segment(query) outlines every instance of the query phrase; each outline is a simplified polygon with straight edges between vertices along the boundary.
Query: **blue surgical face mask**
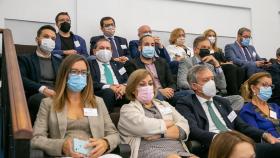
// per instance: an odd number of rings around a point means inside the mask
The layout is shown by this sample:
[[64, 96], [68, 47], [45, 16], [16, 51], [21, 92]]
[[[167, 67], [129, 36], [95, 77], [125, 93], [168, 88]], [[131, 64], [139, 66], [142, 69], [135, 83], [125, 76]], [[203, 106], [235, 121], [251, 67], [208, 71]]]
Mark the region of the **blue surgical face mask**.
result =
[[67, 86], [71, 91], [76, 92], [81, 92], [87, 84], [87, 75], [83, 75], [79, 74], [81, 75], [73, 74], [69, 74], [67, 84]]
[[244, 46], [248, 47], [250, 42], [250, 38], [243, 38], [241, 42], [241, 45]]
[[144, 46], [142, 51], [142, 55], [146, 58], [153, 58], [155, 54], [155, 47], [151, 46]]
[[261, 87], [259, 92], [258, 96], [261, 100], [266, 101], [269, 99], [270, 99], [270, 98], [272, 94], [272, 89], [269, 85], [269, 87]]

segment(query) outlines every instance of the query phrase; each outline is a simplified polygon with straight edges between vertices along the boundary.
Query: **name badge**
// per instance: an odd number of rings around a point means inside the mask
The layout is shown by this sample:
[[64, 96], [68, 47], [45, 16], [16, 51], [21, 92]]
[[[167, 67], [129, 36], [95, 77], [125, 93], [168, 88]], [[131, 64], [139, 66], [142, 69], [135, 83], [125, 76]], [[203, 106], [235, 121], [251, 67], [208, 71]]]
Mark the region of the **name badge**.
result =
[[172, 113], [172, 111], [171, 107], [166, 107], [164, 108], [160, 108], [161, 113], [164, 115]]
[[275, 112], [271, 110], [270, 111], [270, 117], [274, 119], [277, 119], [277, 115], [276, 112]]
[[232, 111], [227, 117], [230, 121], [231, 122], [233, 122], [237, 116], [238, 115], [234, 112], [236, 111]]
[[84, 108], [84, 116], [98, 116], [97, 111], [97, 109], [95, 108]]
[[127, 49], [127, 46], [125, 45], [121, 45], [122, 50], [123, 49]]
[[74, 41], [75, 47], [80, 47], [80, 45], [79, 41]]
[[126, 70], [123, 66], [119, 71], [120, 75], [122, 75], [126, 73]]

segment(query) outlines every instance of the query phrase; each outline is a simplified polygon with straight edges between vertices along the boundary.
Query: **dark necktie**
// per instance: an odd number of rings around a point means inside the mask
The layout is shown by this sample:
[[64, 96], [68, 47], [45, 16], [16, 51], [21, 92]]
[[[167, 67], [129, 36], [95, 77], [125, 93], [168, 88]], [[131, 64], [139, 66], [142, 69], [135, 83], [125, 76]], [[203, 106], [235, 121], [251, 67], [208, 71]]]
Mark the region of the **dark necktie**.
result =
[[208, 110], [212, 119], [213, 123], [214, 123], [218, 130], [223, 131], [228, 131], [228, 130], [224, 124], [223, 124], [214, 111], [212, 105], [211, 107], [212, 101], [206, 101], [207, 107], [208, 105]]
[[114, 39], [111, 37], [107, 38], [109, 39], [111, 44], [112, 50], [112, 57], [114, 58], [118, 58], [119, 56], [115, 43]]
[[245, 47], [243, 47], [244, 53], [247, 61], [252, 61], [252, 59], [249, 53], [247, 48]]

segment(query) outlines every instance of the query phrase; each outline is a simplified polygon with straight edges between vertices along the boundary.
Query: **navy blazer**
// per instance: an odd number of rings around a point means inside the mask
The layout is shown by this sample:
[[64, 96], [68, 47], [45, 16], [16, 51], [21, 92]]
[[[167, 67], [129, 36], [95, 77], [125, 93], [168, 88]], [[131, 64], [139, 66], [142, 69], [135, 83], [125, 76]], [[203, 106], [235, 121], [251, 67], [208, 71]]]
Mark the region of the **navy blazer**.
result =
[[[225, 56], [227, 60], [233, 61], [233, 63], [237, 65], [242, 67], [244, 66], [248, 66], [252, 65], [254, 66], [256, 65], [255, 62], [256, 61], [262, 60], [257, 53], [255, 49], [252, 45], [249, 45], [247, 48], [250, 54], [253, 59], [253, 61], [247, 61], [245, 56], [243, 52], [237, 42], [236, 40], [235, 42], [231, 44], [227, 44], [225, 47]], [[254, 54], [256, 55], [253, 55]]]
[[[19, 62], [19, 66], [23, 83], [24, 88], [26, 95], [26, 97], [28, 97], [39, 92], [38, 89], [42, 86], [44, 85], [40, 84], [41, 77], [41, 73], [39, 59], [35, 51], [33, 54], [21, 56], [18, 57]], [[58, 70], [59, 66], [62, 61], [62, 59], [58, 56], [52, 54], [51, 57], [52, 65], [55, 75], [57, 75]]]
[[[130, 54], [131, 58], [135, 58], [140, 56], [140, 52], [138, 51], [139, 41], [140, 40], [133, 40], [129, 42], [129, 46]], [[164, 58], [169, 64], [171, 61], [170, 57], [167, 51], [164, 47], [162, 48], [158, 48], [160, 47], [156, 46], [155, 49], [158, 56]]]
[[[206, 114], [203, 109], [203, 108], [195, 94], [191, 94], [186, 96], [185, 96], [178, 100], [176, 107], [177, 111], [187, 119], [190, 126], [190, 138], [191, 140], [195, 140], [201, 143], [202, 144], [202, 148], [207, 149], [208, 149], [211, 142], [212, 142], [213, 136], [217, 133], [209, 132], [209, 125], [208, 120]], [[238, 115], [232, 122], [228, 119], [228, 115], [233, 111], [230, 105], [230, 102], [226, 99], [218, 96], [214, 96], [213, 101], [216, 107], [220, 113], [226, 124], [229, 129], [235, 130], [245, 134], [253, 139], [257, 142], [260, 142], [262, 135], [264, 131], [258, 129], [250, 126], [241, 120], [241, 119]]]
[[[74, 48], [78, 53], [79, 54], [85, 56], [83, 57], [88, 57], [88, 54], [85, 40], [81, 37], [77, 35], [76, 35], [71, 32], [71, 35], [73, 39], [74, 43]], [[54, 51], [53, 49], [52, 53], [61, 55], [62, 57], [63, 55], [63, 50], [61, 50], [61, 39], [59, 33], [56, 34], [55, 46]], [[77, 47], [75, 43], [76, 41], [79, 42], [80, 46]]]
[[[176, 90], [176, 83], [174, 82], [172, 74], [168, 64], [167, 63], [165, 59], [159, 58], [154, 58], [156, 59], [154, 62], [159, 80], [160, 84], [161, 84], [162, 88], [168, 88], [166, 87], [173, 88], [175, 92]], [[138, 69], [146, 69], [145, 66], [145, 64], [141, 61], [140, 57], [137, 57], [125, 63], [125, 67], [128, 75], [129, 75], [134, 71]]]
[[[128, 44], [126, 39], [122, 37], [116, 36], [114, 36], [114, 38], [117, 48], [119, 56], [125, 56], [129, 58], [130, 60], [130, 54], [128, 48]], [[105, 38], [105, 36], [103, 35], [99, 35], [101, 36], [93, 36], [90, 40], [90, 55], [93, 55], [93, 52], [92, 51], [98, 40], [102, 39], [100, 38]], [[124, 50], [121, 46], [121, 45], [125, 45], [126, 47]]]
[[[101, 77], [100, 76], [100, 68], [95, 58], [90, 57], [89, 56], [88, 61], [90, 67], [90, 71], [93, 81], [94, 90], [96, 91], [101, 90], [105, 83], [100, 82]], [[119, 70], [123, 68], [124, 70], [123, 64], [114, 61], [110, 61], [110, 64], [117, 79], [119, 84], [123, 84], [126, 83], [128, 78], [127, 73], [125, 73], [121, 75], [119, 71]]]

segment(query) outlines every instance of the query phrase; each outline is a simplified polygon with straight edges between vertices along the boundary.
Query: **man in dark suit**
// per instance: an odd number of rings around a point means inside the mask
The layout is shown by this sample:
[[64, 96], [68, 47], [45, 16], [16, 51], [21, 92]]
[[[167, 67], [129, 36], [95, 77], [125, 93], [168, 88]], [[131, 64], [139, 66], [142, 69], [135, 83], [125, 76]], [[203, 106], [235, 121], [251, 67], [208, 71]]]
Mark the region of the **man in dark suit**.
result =
[[19, 65], [23, 83], [26, 96], [28, 100], [28, 104], [32, 122], [34, 122], [39, 108], [40, 103], [42, 98], [46, 97], [50, 97], [56, 94], [53, 89], [55, 84], [56, 75], [58, 71], [58, 68], [61, 62], [61, 58], [51, 53], [55, 46], [56, 33], [54, 32], [56, 31], [53, 27], [49, 25], [45, 25], [40, 28], [37, 32], [36, 42], [38, 46], [36, 52], [32, 53], [33, 54], [23, 56], [19, 56]]
[[[275, 138], [270, 134], [263, 131], [250, 126], [243, 122], [232, 109], [230, 103], [227, 99], [217, 96], [215, 96], [216, 92], [215, 84], [214, 80], [214, 76], [212, 72], [207, 66], [203, 65], [197, 65], [190, 69], [188, 73], [188, 80], [190, 87], [194, 90], [195, 94], [188, 95], [182, 98], [177, 102], [176, 107], [177, 111], [181, 113], [188, 121], [190, 128], [190, 140], [198, 141], [201, 145], [201, 149], [199, 153], [196, 153], [201, 157], [207, 157], [208, 149], [211, 143], [215, 136], [221, 132], [231, 130], [235, 130], [247, 135], [257, 142], [259, 142], [263, 139], [265, 141], [272, 144], [277, 143], [276, 145], [264, 144], [257, 144], [257, 157], [262, 157], [262, 155], [269, 157], [273, 157], [279, 153], [280, 141], [276, 138]], [[270, 154], [269, 156], [263, 153]]]
[[[155, 56], [157, 57], [161, 57], [165, 59], [169, 64], [171, 60], [169, 55], [167, 51], [161, 42], [160, 38], [155, 36], [154, 37], [156, 46], [155, 47], [156, 52]], [[130, 54], [131, 58], [135, 58], [140, 56], [139, 45], [139, 40], [133, 40], [129, 42], [129, 46]], [[150, 27], [147, 25], [143, 25], [138, 28], [138, 37], [140, 38], [144, 35], [152, 35], [152, 31]]]
[[130, 58], [130, 54], [129, 54], [127, 41], [125, 38], [113, 35], [115, 34], [115, 29], [116, 25], [115, 24], [115, 20], [111, 17], [103, 17], [100, 22], [100, 26], [103, 33], [103, 35], [97, 36], [92, 37], [90, 40], [90, 54], [93, 55], [93, 53], [92, 51], [98, 40], [102, 38], [105, 38], [109, 40], [111, 44], [112, 48], [112, 56], [113, 60], [119, 62], [124, 63]]
[[110, 41], [104, 38], [103, 39], [99, 39], [96, 44], [92, 51], [94, 52], [95, 58], [94, 57], [94, 56], [89, 57], [88, 60], [90, 67], [90, 71], [93, 78], [94, 88], [95, 94], [98, 96], [102, 97], [106, 105], [109, 112], [113, 112], [113, 108], [116, 106], [120, 106], [125, 103], [127, 102], [124, 95], [125, 95], [125, 91], [127, 79], [127, 74], [125, 69], [121, 63], [117, 62], [111, 60], [112, 55], [112, 51]]
[[272, 63], [268, 63], [258, 55], [254, 47], [255, 46], [249, 45], [251, 37], [251, 30], [247, 28], [244, 27], [239, 29], [237, 35], [237, 39], [234, 43], [225, 45], [225, 56], [228, 60], [233, 61], [233, 63], [245, 69], [248, 78], [253, 74], [257, 72], [264, 71], [264, 69], [262, 68], [269, 67]]

